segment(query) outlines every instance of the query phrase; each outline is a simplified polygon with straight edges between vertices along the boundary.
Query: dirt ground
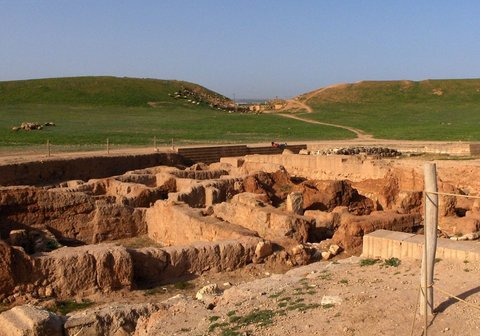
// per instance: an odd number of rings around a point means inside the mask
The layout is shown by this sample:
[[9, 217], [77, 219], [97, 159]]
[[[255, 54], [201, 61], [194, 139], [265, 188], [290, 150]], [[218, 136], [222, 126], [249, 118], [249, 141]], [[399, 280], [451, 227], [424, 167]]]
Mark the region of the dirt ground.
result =
[[[84, 157], [109, 156], [143, 154], [150, 154], [155, 152], [153, 147], [127, 147], [111, 149], [109, 154], [104, 150], [91, 151], [59, 152], [52, 151], [51, 155], [47, 156], [46, 151], [15, 151], [17, 150], [0, 151], [0, 165], [22, 163], [22, 162], [43, 161]], [[352, 132], [361, 133], [360, 138], [345, 140], [334, 140], [289, 142], [289, 145], [305, 144], [314, 146], [320, 148], [346, 147], [353, 146], [392, 146], [401, 150], [402, 147], [450, 144], [459, 142], [445, 141], [417, 141], [397, 140], [375, 139], [370, 135], [356, 129], [351, 129]], [[157, 147], [156, 152], [176, 152], [177, 147], [166, 146], [164, 147]], [[251, 143], [246, 145], [254, 147], [257, 146], [270, 146], [270, 143]], [[196, 144], [191, 147], [205, 147], [212, 146], [212, 144]], [[300, 118], [301, 120], [311, 123], [320, 123], [315, 121]], [[285, 115], [285, 117], [299, 119], [298, 117]], [[185, 148], [190, 146], [181, 146]], [[344, 128], [344, 126], [337, 126]]]
[[[398, 266], [387, 266], [385, 261], [378, 261], [374, 264], [362, 266], [362, 257], [353, 257], [331, 262], [319, 262], [293, 269], [284, 274], [271, 274], [257, 265], [234, 272], [200, 277], [191, 283], [194, 287], [186, 289], [165, 288], [165, 294], [137, 291], [138, 298], [155, 302], [180, 293], [174, 300], [178, 300], [171, 308], [151, 317], [147, 327], [139, 335], [263, 335], [274, 336], [297, 335], [422, 335], [424, 320], [416, 310], [420, 278], [419, 273], [420, 265], [418, 261], [402, 260]], [[479, 308], [475, 309], [453, 299], [435, 289], [435, 315], [429, 318], [428, 335], [480, 335], [480, 262], [453, 262], [439, 259], [435, 268], [435, 285], [439, 288], [458, 296]], [[207, 283], [216, 283], [224, 292], [213, 300], [215, 307], [209, 310], [206, 304], [194, 299], [196, 290]], [[325, 301], [329, 296], [333, 302]], [[412, 334], [412, 324], [415, 320]]]

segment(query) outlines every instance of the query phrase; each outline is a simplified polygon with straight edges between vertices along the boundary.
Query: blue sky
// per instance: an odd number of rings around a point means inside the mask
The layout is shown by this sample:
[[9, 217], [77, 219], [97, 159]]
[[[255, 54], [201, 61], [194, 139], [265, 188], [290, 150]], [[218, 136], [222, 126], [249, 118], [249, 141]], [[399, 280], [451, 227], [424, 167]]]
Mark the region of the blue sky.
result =
[[331, 84], [364, 80], [450, 78], [480, 78], [480, 1], [340, 0], [264, 0], [135, 0], [63, 0], [0, 0], [0, 80], [93, 75], [105, 75], [185, 80], [198, 83], [230, 97], [257, 98], [290, 97]]

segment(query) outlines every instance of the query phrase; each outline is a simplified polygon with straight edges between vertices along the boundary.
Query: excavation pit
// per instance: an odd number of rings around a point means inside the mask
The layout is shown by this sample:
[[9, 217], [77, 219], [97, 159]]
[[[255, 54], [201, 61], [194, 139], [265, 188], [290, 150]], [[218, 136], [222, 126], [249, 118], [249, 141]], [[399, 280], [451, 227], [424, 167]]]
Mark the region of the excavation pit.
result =
[[[265, 264], [282, 269], [330, 258], [341, 253], [346, 256], [361, 253], [363, 235], [380, 229], [416, 233], [422, 228], [422, 192], [423, 188], [422, 161], [410, 158], [370, 158], [360, 155], [249, 155], [236, 158], [226, 158], [211, 164], [181, 165], [181, 158], [151, 166], [124, 171], [118, 175], [84, 178], [65, 170], [63, 175], [75, 176], [75, 179], [18, 186], [0, 187], [0, 226], [2, 265], [0, 297], [7, 304], [54, 299], [58, 300], [81, 299], [118, 292], [127, 294], [138, 289], [153, 288], [208, 273], [229, 272], [251, 265]], [[480, 208], [475, 201], [442, 196], [440, 207], [440, 227], [444, 237], [472, 234], [480, 230]], [[472, 177], [479, 172], [478, 163], [438, 162], [440, 190], [451, 192], [472, 193], [480, 186]]]

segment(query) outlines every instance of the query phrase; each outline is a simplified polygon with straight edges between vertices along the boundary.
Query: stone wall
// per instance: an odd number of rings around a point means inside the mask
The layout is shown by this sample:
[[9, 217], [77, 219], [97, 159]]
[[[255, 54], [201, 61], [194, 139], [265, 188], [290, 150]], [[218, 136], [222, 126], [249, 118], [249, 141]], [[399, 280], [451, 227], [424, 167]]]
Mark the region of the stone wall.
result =
[[33, 229], [40, 230], [49, 229], [63, 244], [87, 244], [110, 240], [132, 237], [146, 233], [146, 225], [144, 221], [144, 209], [113, 202], [108, 197], [100, 198], [90, 194], [76, 191], [66, 192], [60, 188], [56, 189], [46, 189], [35, 187], [0, 187], [0, 238], [7, 239], [10, 231], [24, 229], [28, 231]]
[[200, 274], [206, 271], [213, 271], [217, 272], [226, 271], [230, 271], [244, 266], [249, 263], [254, 259], [256, 246], [261, 240], [260, 238], [250, 237], [237, 240], [228, 240], [213, 242], [201, 242], [192, 244], [188, 246], [174, 246], [162, 248], [152, 247], [147, 247], [134, 250], [130, 250], [133, 259], [135, 283], [140, 286], [146, 286], [161, 283], [165, 283], [182, 276]]
[[205, 215], [202, 210], [194, 209], [183, 203], [177, 203], [170, 201], [157, 201], [153, 207], [147, 209], [145, 219], [147, 226], [148, 236], [159, 243], [166, 245], [184, 245], [201, 241], [212, 241], [230, 239], [236, 239], [248, 236], [256, 236], [256, 233], [249, 230], [241, 226], [222, 221], [212, 216]]
[[178, 149], [178, 153], [192, 162], [200, 162], [209, 163], [218, 162], [223, 157], [234, 157], [255, 154], [281, 154], [285, 148], [294, 153], [298, 153], [302, 149], [306, 149], [307, 145], [302, 144], [300, 145], [288, 145], [282, 148], [269, 146], [248, 146], [244, 145], [224, 146], [196, 147], [184, 147]]
[[245, 157], [245, 161], [243, 166], [248, 173], [260, 170], [264, 170], [264, 166], [279, 165], [284, 166], [291, 176], [302, 176], [311, 179], [327, 180], [340, 179], [348, 179], [352, 181], [361, 181], [367, 179], [379, 179], [385, 177], [391, 167], [386, 161], [368, 159], [357, 156], [349, 156], [333, 155], [329, 156], [315, 155], [249, 155]]
[[154, 154], [112, 156], [97, 156], [57, 159], [53, 158], [37, 161], [9, 164], [0, 165], [0, 185], [6, 186], [15, 185], [41, 185], [70, 180], [85, 180], [123, 174], [127, 171], [155, 166], [166, 165], [175, 165], [183, 163], [183, 158], [177, 154], [169, 153], [152, 153]]

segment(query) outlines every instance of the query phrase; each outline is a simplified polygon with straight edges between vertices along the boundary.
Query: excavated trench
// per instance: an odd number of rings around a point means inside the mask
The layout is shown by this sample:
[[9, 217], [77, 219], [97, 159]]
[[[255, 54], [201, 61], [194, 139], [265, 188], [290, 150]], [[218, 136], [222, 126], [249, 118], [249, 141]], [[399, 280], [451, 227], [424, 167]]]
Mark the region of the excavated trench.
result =
[[[333, 257], [338, 253], [354, 254], [360, 251], [363, 235], [378, 229], [415, 232], [422, 226], [422, 188], [421, 164], [392, 159], [372, 159], [365, 156], [255, 155], [242, 158], [227, 158], [210, 165], [198, 164], [185, 168], [162, 165], [129, 171], [123, 174], [104, 178], [72, 180], [41, 186], [9, 186], [0, 188], [0, 298], [6, 303], [52, 298], [62, 299], [86, 297], [93, 294], [148, 287], [171, 282], [185, 276], [194, 276], [209, 271], [219, 272], [237, 269], [251, 263], [280, 263], [293, 266]], [[448, 236], [477, 232], [480, 228], [480, 207], [475, 202], [442, 196], [440, 209], [442, 234]], [[461, 178], [451, 182], [445, 178], [439, 182], [442, 191], [469, 193]], [[478, 168], [470, 168], [470, 174], [475, 173]]]

